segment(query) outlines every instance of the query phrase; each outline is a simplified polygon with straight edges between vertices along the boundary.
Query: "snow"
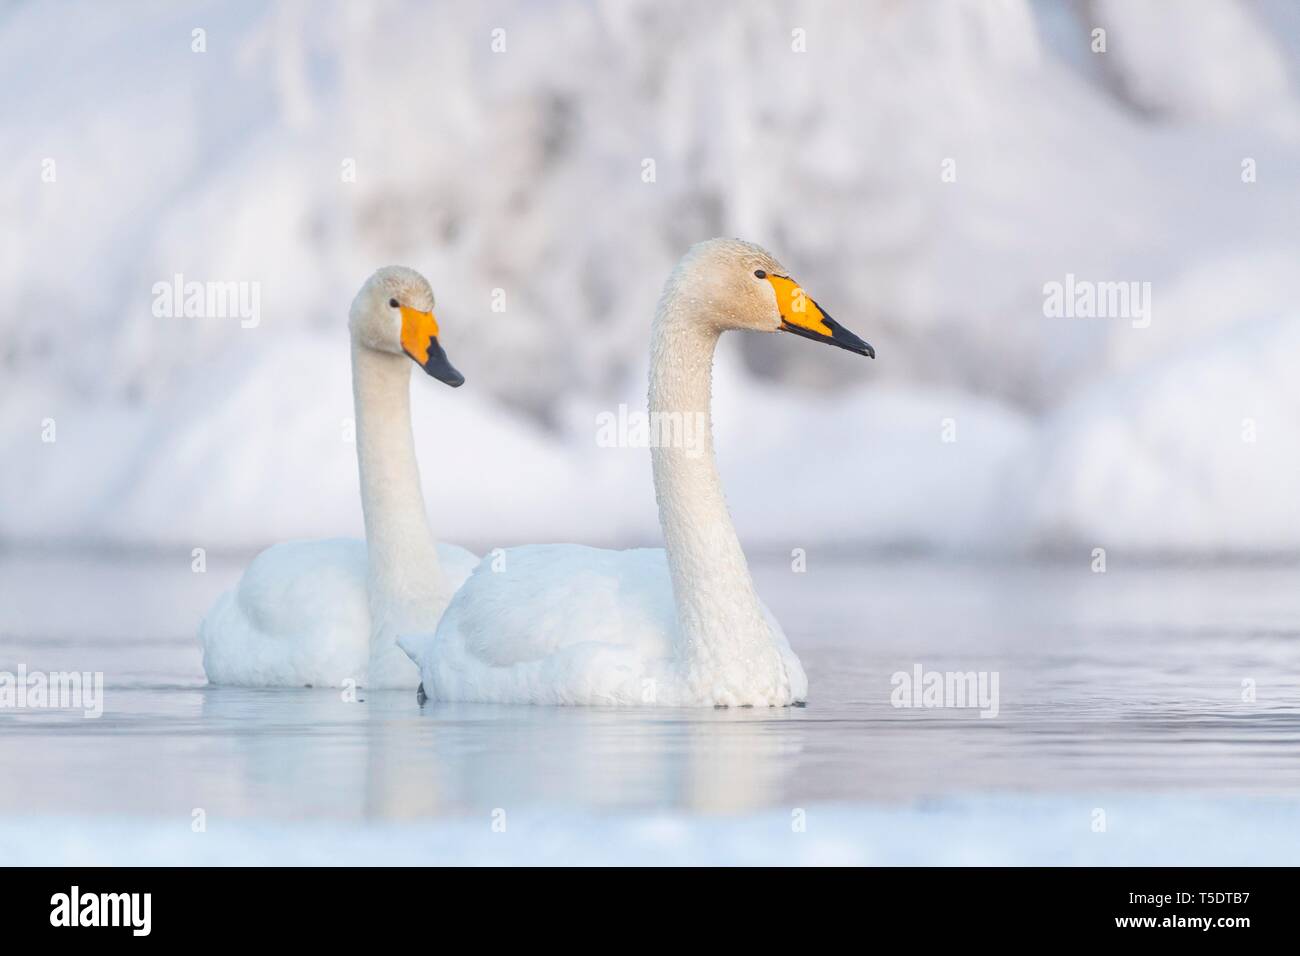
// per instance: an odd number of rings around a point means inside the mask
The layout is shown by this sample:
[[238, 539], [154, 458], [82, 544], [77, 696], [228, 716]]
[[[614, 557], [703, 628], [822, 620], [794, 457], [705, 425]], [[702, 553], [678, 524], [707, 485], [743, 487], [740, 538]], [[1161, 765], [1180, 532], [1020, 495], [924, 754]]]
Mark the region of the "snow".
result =
[[730, 816], [669, 814], [581, 815], [569, 811], [509, 813], [502, 807], [480, 817], [397, 823], [281, 822], [207, 818], [204, 832], [192, 832], [189, 814], [167, 822], [122, 818], [0, 818], [0, 850], [9, 865], [804, 865], [1131, 865], [1160, 866], [1291, 865], [1300, 851], [1300, 804], [1287, 800], [1118, 795], [1003, 797], [946, 798], [901, 805], [819, 805]]
[[[1265, 319], [1185, 343], [1183, 350], [1093, 384], [1039, 421], [1001, 402], [950, 389], [863, 383], [830, 399], [808, 389], [759, 385], [726, 353], [719, 360], [715, 402], [720, 464], [741, 538], [751, 547], [787, 550], [811, 544], [931, 548], [949, 552], [1101, 545], [1147, 552], [1206, 553], [1292, 552], [1300, 548], [1300, 522], [1294, 521], [1294, 477], [1300, 470], [1300, 382], [1290, 365], [1300, 346], [1300, 319]], [[0, 500], [23, 503], [0, 514], [4, 536], [19, 540], [89, 541], [173, 548], [238, 549], [301, 537], [361, 533], [346, 345], [298, 335], [213, 367], [208, 378], [191, 380], [162, 415], [111, 403], [66, 416], [21, 391], [0, 410], [0, 442], [29, 448], [0, 473]], [[437, 536], [483, 549], [551, 538], [600, 544], [659, 541], [646, 449], [600, 447], [596, 442], [598, 406], [570, 405], [549, 433], [466, 388], [454, 392], [417, 374], [412, 406], [427, 503]], [[43, 411], [56, 418], [57, 442], [37, 444]], [[630, 389], [621, 399], [633, 410], [643, 401]]]
[[[712, 234], [739, 234], [769, 246], [837, 319], [877, 347], [874, 364], [778, 336], [730, 342], [720, 355], [717, 426], [723, 476], [745, 545], [781, 550], [816, 542], [953, 551], [1056, 549], [1084, 544], [1181, 554], [1300, 552], [1291, 476], [1298, 470], [1293, 355], [1300, 297], [1294, 212], [1300, 202], [1300, 36], [1294, 6], [1282, 2], [1096, 3], [821, 4], [807, 10], [663, 2], [534, 5], [509, 0], [444, 12], [423, 7], [155, 5], [129, 27], [99, 4], [19, 6], [0, 17], [0, 81], [15, 92], [0, 123], [12, 174], [0, 183], [0, 542], [255, 550], [277, 540], [360, 533], [353, 447], [340, 436], [351, 413], [343, 314], [358, 284], [378, 264], [406, 262], [432, 279], [449, 355], [469, 380], [457, 394], [416, 378], [414, 412], [431, 517], [438, 536], [476, 548], [549, 540], [648, 545], [658, 541], [645, 450], [596, 448], [593, 423], [599, 412], [643, 404], [647, 326], [662, 279], [687, 245]], [[262, 322], [245, 330], [236, 318], [158, 319], [150, 311], [152, 284], [173, 277], [261, 282]], [[1152, 283], [1153, 323], [1044, 317], [1042, 287], [1065, 277]], [[1107, 53], [1090, 52], [1090, 29], [1107, 29]], [[492, 52], [493, 29], [505, 30], [506, 52]], [[205, 30], [206, 53], [191, 51], [195, 28]], [[56, 422], [57, 442], [40, 441], [46, 419]], [[1246, 418], [1256, 421], [1256, 442], [1240, 440]]]
[[[0, 474], [0, 499], [25, 503], [3, 513], [1, 529], [8, 537], [226, 550], [299, 537], [361, 533], [347, 344], [299, 336], [268, 345], [186, 384], [163, 414], [108, 404], [65, 417], [54, 410], [58, 440]], [[1000, 475], [1026, 437], [1025, 419], [1013, 411], [965, 393], [864, 386], [829, 404], [818, 392], [764, 389], [738, 370], [733, 355], [718, 373], [715, 422], [724, 477], [732, 477], [728, 497], [747, 540], [768, 546], [839, 540], [850, 542], [976, 544], [999, 497]], [[449, 390], [414, 371], [412, 411], [427, 505], [438, 538], [495, 547], [562, 534], [568, 540], [658, 540], [658, 528], [646, 448], [598, 446], [596, 407], [567, 409], [557, 438], [511, 415], [469, 389]], [[40, 399], [20, 395], [0, 413], [0, 441], [30, 445], [39, 434]], [[790, 495], [788, 489], [821, 486], [844, 507], [828, 508], [823, 495]], [[942, 443], [943, 419], [956, 418], [958, 442]], [[644, 408], [644, 398], [629, 390], [621, 399], [630, 409]]]
[[1169, 5], [1158, 0], [1102, 0], [1094, 6], [1094, 23], [1115, 37], [1114, 46], [1106, 51], [1126, 97], [1139, 109], [1188, 117], [1230, 118], [1245, 111], [1271, 108], [1288, 96], [1287, 66], [1282, 53], [1246, 5], [1224, 0], [1200, 0], [1194, 17], [1169, 17]]
[[1182, 350], [1142, 368], [1093, 385], [1048, 418], [1036, 453], [1037, 471], [1026, 480], [1029, 528], [1040, 542], [1075, 540], [1140, 550], [1153, 544], [1175, 553], [1294, 552], [1300, 532], [1294, 484], [1300, 471], [1300, 377], [1295, 376], [1292, 359], [1300, 349], [1300, 318], [1251, 322], [1236, 330], [1189, 341]]

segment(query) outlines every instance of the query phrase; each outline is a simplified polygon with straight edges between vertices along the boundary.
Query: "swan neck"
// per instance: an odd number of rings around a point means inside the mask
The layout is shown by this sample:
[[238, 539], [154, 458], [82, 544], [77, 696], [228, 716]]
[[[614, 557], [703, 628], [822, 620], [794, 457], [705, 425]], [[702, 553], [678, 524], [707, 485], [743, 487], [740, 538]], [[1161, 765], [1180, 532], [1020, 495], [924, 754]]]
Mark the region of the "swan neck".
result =
[[426, 516], [414, 443], [410, 411], [411, 362], [403, 356], [379, 352], [354, 343], [352, 353], [357, 455], [368, 558], [368, 587], [372, 619], [372, 639], [381, 631], [399, 629], [435, 619], [445, 594], [434, 541]]
[[[684, 662], [691, 680], [699, 683], [698, 693], [714, 696], [730, 671], [772, 651], [772, 640], [742, 549], [727, 508], [714, 455], [711, 416], [712, 362], [720, 331], [710, 323], [676, 309], [669, 294], [662, 305], [652, 335], [649, 405], [652, 423], [659, 420], [651, 455], [657, 504], [671, 574]], [[663, 422], [675, 423], [672, 429], [664, 428]]]

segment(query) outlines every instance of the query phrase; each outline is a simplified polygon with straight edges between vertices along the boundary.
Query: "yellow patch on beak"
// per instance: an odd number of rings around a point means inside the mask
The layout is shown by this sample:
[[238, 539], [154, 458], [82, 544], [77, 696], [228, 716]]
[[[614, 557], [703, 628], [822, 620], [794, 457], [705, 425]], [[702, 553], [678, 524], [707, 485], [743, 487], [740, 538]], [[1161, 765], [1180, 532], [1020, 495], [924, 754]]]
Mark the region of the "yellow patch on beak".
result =
[[790, 278], [769, 273], [765, 277], [775, 290], [779, 314], [785, 322], [828, 337], [832, 336], [832, 330], [824, 321], [825, 315], [815, 301], [805, 293], [799, 285]]
[[841, 348], [873, 359], [875, 355], [873, 347], [837, 322], [829, 315], [790, 278], [771, 274], [763, 275], [775, 290], [778, 308], [782, 321], [778, 330]]
[[422, 312], [402, 305], [400, 309], [402, 322], [401, 341], [404, 351], [419, 364], [423, 366], [428, 362], [431, 341], [440, 334], [433, 312]]

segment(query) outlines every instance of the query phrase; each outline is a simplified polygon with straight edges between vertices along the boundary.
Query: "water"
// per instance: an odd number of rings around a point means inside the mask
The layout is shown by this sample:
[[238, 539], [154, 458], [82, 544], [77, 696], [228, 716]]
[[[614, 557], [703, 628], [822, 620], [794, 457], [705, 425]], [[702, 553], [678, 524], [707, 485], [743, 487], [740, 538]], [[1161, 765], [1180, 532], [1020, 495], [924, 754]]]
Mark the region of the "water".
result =
[[[1001, 800], [1096, 793], [1255, 800], [1300, 797], [1300, 568], [1288, 565], [1111, 568], [1093, 574], [1087, 562], [1042, 565], [810, 558], [808, 571], [795, 574], [785, 562], [755, 561], [759, 590], [782, 621], [810, 676], [808, 707], [772, 710], [632, 710], [417, 703], [412, 692], [363, 692], [355, 704], [332, 690], [250, 690], [206, 687], [194, 634], [200, 615], [234, 579], [247, 558], [210, 558], [207, 573], [194, 574], [188, 554], [165, 558], [0, 554], [0, 669], [104, 671], [103, 717], [85, 720], [78, 712], [0, 710], [0, 821], [38, 814], [59, 819], [189, 821], [194, 808], [227, 821], [363, 823], [485, 819], [500, 807], [527, 814], [732, 816], [826, 805], [913, 808], [953, 799]], [[891, 674], [925, 670], [997, 672], [998, 715], [982, 719], [978, 711], [891, 707]]]

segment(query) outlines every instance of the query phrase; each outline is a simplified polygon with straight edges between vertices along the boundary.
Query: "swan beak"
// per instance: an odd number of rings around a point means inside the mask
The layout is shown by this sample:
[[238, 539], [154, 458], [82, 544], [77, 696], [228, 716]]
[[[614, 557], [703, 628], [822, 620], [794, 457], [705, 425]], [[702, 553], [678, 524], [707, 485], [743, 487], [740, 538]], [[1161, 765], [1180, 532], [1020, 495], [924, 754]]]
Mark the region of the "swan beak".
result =
[[418, 364], [426, 373], [440, 381], [453, 387], [458, 387], [464, 383], [464, 376], [451, 365], [438, 339], [439, 330], [433, 312], [423, 312], [401, 305], [401, 341], [404, 352]]
[[769, 273], [766, 277], [776, 293], [778, 309], [782, 319], [780, 330], [832, 345], [875, 359], [875, 352], [872, 346], [834, 320], [790, 278]]

